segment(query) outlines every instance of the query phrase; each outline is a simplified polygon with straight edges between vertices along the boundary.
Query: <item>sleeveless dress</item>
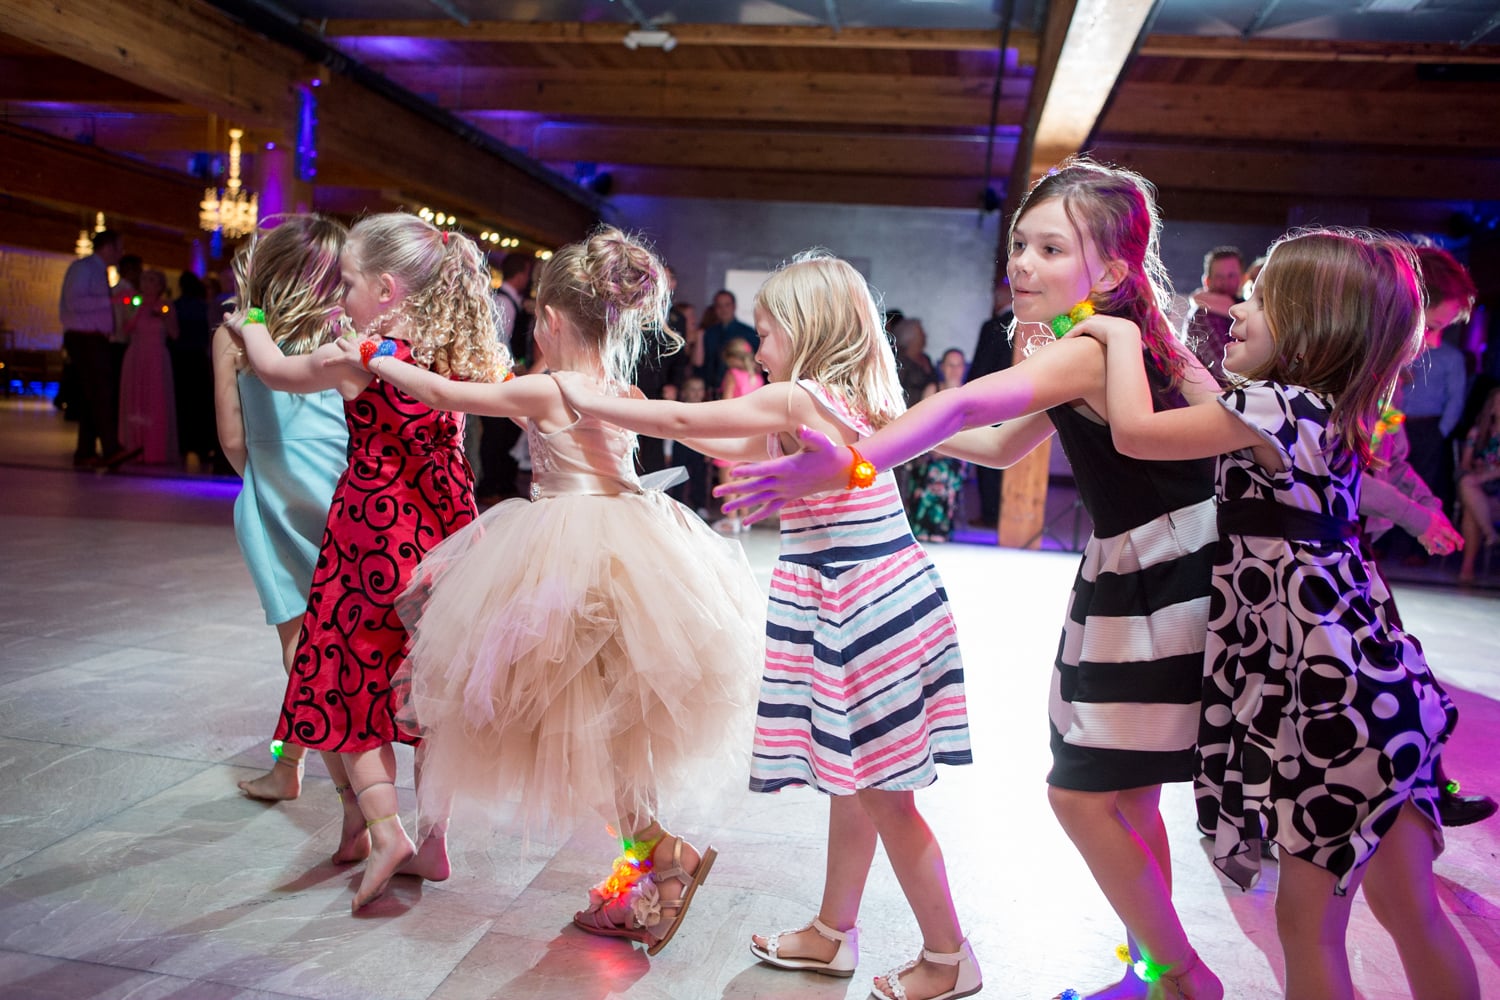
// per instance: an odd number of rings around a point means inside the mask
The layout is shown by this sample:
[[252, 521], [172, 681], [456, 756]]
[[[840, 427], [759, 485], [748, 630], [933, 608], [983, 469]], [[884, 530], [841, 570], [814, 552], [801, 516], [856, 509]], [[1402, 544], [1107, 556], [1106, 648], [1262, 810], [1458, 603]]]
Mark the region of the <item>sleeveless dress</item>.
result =
[[[963, 672], [955, 628], [939, 573], [912, 535], [892, 472], [884, 471], [869, 488], [833, 491], [790, 502], [781, 511], [781, 553], [773, 573], [766, 627], [766, 650], [751, 768], [750, 790], [769, 793], [793, 785], [806, 785], [829, 794], [847, 795], [868, 787], [900, 792], [925, 787], [937, 779], [935, 764], [971, 764]], [[797, 383], [838, 420], [862, 435], [872, 432], [868, 422], [813, 381]], [[776, 436], [767, 441], [773, 458], [781, 452]]]
[[414, 637], [400, 684], [407, 685], [401, 722], [423, 738], [422, 812], [439, 816], [450, 799], [473, 804], [502, 822], [518, 815], [527, 832], [561, 833], [578, 822], [673, 814], [694, 799], [710, 799], [743, 769], [762, 645], [759, 633], [765, 599], [738, 543], [720, 536], [692, 512], [656, 489], [642, 489], [634, 468], [635, 435], [589, 416], [550, 434], [525, 423], [534, 472], [530, 498], [501, 502], [424, 558], [401, 609]]
[[[399, 739], [390, 697], [390, 677], [403, 661], [407, 635], [393, 606], [422, 555], [475, 517], [472, 476], [463, 452], [463, 415], [433, 409], [376, 378], [358, 396], [343, 405], [349, 432], [349, 462], [335, 488], [276, 736], [312, 750], [342, 752], [368, 751]], [[397, 358], [410, 360], [409, 344], [397, 340]]]
[[251, 371], [240, 371], [237, 382], [247, 452], [241, 490], [234, 504], [235, 534], [269, 623], [276, 624], [301, 617], [306, 612], [308, 591], [335, 486], [348, 460], [348, 431], [344, 421], [342, 401], [336, 390], [299, 394], [271, 390]]
[[[1211, 460], [1145, 461], [1121, 455], [1113, 445], [1110, 428], [1069, 405], [1047, 411], [1073, 470], [1079, 495], [1094, 524], [1075, 579], [1056, 658], [1048, 705], [1053, 766], [1047, 782], [1060, 788], [1094, 792], [1113, 791], [1191, 779], [1198, 728], [1213, 551], [1216, 536]], [[1147, 354], [1146, 365], [1156, 411], [1186, 405], [1180, 392], [1172, 391], [1160, 364]]]
[[1357, 536], [1317, 540], [1235, 532], [1228, 518], [1236, 501], [1267, 501], [1282, 510], [1349, 526], [1358, 516], [1359, 470], [1332, 468], [1323, 450], [1332, 400], [1298, 387], [1254, 381], [1225, 395], [1221, 403], [1274, 447], [1289, 467], [1279, 474], [1262, 469], [1247, 450], [1218, 458], [1217, 484], [1225, 523], [1213, 570], [1214, 599], [1208, 643], [1196, 794], [1201, 827], [1215, 830], [1215, 864], [1244, 889], [1259, 877], [1260, 839], [1274, 840], [1281, 850], [1336, 874], [1339, 894], [1346, 891], [1350, 874], [1369, 858], [1408, 800], [1431, 822], [1441, 847], [1434, 767], [1457, 713], [1429, 671], [1418, 642], [1400, 629], [1386, 584], [1361, 555]]
[[174, 463], [179, 460], [175, 395], [171, 359], [167, 346], [165, 317], [159, 313], [147, 313], [142, 310], [134, 318], [121, 365], [119, 396], [119, 437], [125, 450], [142, 449], [141, 460], [149, 465]]

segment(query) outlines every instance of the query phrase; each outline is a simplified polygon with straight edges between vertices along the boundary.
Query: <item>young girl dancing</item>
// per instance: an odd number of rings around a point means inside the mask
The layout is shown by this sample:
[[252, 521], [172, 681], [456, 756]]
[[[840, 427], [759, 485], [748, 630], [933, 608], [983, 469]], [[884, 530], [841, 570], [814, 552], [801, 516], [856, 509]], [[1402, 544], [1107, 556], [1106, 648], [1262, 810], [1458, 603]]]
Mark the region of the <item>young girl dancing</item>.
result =
[[[1053, 673], [1049, 706], [1053, 767], [1048, 777], [1050, 805], [1127, 930], [1133, 962], [1120, 982], [1094, 997], [1144, 996], [1174, 986], [1182, 996], [1218, 1000], [1223, 986], [1192, 949], [1172, 904], [1169, 841], [1158, 809], [1161, 783], [1191, 780], [1209, 606], [1209, 570], [1215, 533], [1210, 462], [1202, 461], [1145, 462], [1124, 456], [1111, 444], [1103, 352], [1096, 344], [1071, 338], [1047, 345], [1011, 368], [932, 396], [852, 448], [810, 431], [801, 435], [802, 454], [744, 468], [724, 492], [737, 495], [728, 509], [762, 504], [768, 513], [793, 498], [833, 488], [861, 468], [889, 469], [931, 450], [984, 465], [1008, 467], [1055, 431], [1074, 469], [1080, 496], [1094, 523], [1073, 588]], [[1166, 317], [1158, 249], [1159, 219], [1150, 186], [1140, 175], [1080, 160], [1066, 163], [1032, 187], [1012, 223], [1007, 271], [1021, 331], [1090, 311], [1131, 318], [1143, 330], [1141, 360], [1150, 373], [1149, 408], [1170, 409], [1216, 397], [1218, 385], [1175, 340]]]
[[[444, 820], [432, 824], [416, 849], [398, 818], [394, 741], [413, 742], [395, 726], [390, 679], [403, 660], [407, 635], [393, 606], [422, 554], [475, 517], [471, 473], [463, 454], [463, 417], [434, 409], [364, 372], [328, 365], [344, 355], [337, 341], [304, 355], [283, 356], [258, 313], [250, 313], [242, 331], [250, 364], [269, 388], [305, 392], [337, 388], [343, 397], [350, 437], [349, 462], [334, 492], [276, 738], [344, 756], [350, 785], [339, 788], [345, 812], [338, 857], [360, 854], [369, 831], [369, 859], [352, 907], [355, 911], [379, 895], [397, 870], [440, 881], [449, 873]], [[353, 227], [341, 258], [345, 314], [359, 331], [384, 334], [383, 352], [433, 369], [435, 378], [494, 379], [507, 361], [494, 334], [496, 320], [485, 259], [472, 241], [408, 215], [392, 213], [366, 217]]]
[[[531, 498], [506, 500], [423, 558], [410, 594], [416, 620], [409, 658], [410, 708], [424, 735], [421, 801], [435, 810], [455, 796], [498, 809], [517, 796], [528, 827], [559, 828], [590, 816], [604, 816], [624, 837], [624, 854], [573, 922], [589, 933], [641, 942], [654, 955], [671, 940], [716, 858], [714, 847], [698, 849], [665, 830], [659, 818], [669, 801], [720, 783], [724, 756], [747, 735], [760, 642], [755, 628], [763, 598], [739, 546], [719, 536], [660, 490], [643, 489], [634, 471], [635, 435], [568, 409], [554, 380], [540, 373], [490, 385], [449, 381], [368, 343], [344, 346], [345, 361], [430, 404], [524, 423], [534, 466]], [[666, 321], [667, 281], [662, 265], [645, 247], [616, 229], [604, 228], [584, 242], [562, 248], [538, 271], [536, 342], [551, 370], [567, 370], [607, 393], [629, 393], [629, 374], [648, 330], [679, 346]]]
[[[961, 662], [953, 623], [938, 574], [911, 535], [893, 477], [870, 473], [783, 512], [781, 555], [773, 575], [764, 671], [751, 768], [750, 789], [766, 793], [802, 784], [831, 795], [827, 863], [822, 903], [816, 918], [799, 930], [752, 939], [752, 954], [776, 967], [850, 977], [857, 961], [856, 917], [878, 840], [883, 843], [924, 936], [922, 957], [874, 981], [876, 996], [917, 1000], [971, 996], [981, 989], [980, 972], [953, 908], [941, 848], [915, 806], [914, 791], [936, 780], [935, 765], [971, 763]], [[720, 458], [737, 460], [778, 454], [804, 423], [848, 442], [895, 418], [903, 409], [895, 362], [869, 289], [859, 273], [842, 260], [808, 255], [770, 276], [755, 298], [758, 356], [772, 383], [739, 398], [692, 404], [593, 394], [580, 376], [558, 377], [570, 404], [584, 412], [653, 436], [694, 439], [693, 447]]]
[[[222, 452], [244, 482], [233, 511], [236, 536], [267, 618], [277, 631], [286, 672], [290, 674], [319, 547], [336, 483], [347, 462], [348, 435], [340, 397], [335, 390], [298, 394], [271, 390], [248, 365], [238, 339], [226, 324], [213, 335], [212, 352], [217, 429]], [[315, 216], [287, 216], [240, 251], [234, 262], [240, 305], [260, 310], [275, 346], [285, 355], [304, 355], [337, 336], [340, 327], [342, 288], [338, 261], [348, 233], [339, 222]], [[274, 801], [295, 799], [301, 792], [305, 748], [294, 743], [273, 744], [274, 764], [266, 774], [238, 783], [247, 797]], [[336, 786], [349, 784], [340, 759], [335, 753], [323, 757]], [[335, 856], [336, 861], [360, 860], [364, 844], [352, 845], [356, 856]]]
[[1417, 354], [1422, 336], [1422, 294], [1411, 248], [1393, 241], [1343, 232], [1320, 231], [1285, 237], [1273, 249], [1248, 301], [1237, 305], [1224, 367], [1241, 378], [1217, 406], [1188, 414], [1151, 412], [1134, 324], [1097, 316], [1079, 330], [1106, 342], [1112, 429], [1118, 447], [1137, 456], [1218, 456], [1216, 478], [1221, 536], [1213, 568], [1217, 607], [1209, 637], [1198, 757], [1200, 817], [1216, 827], [1214, 863], [1246, 889], [1258, 878], [1261, 838], [1275, 841], [1281, 850], [1276, 922], [1286, 961], [1287, 998], [1353, 998], [1345, 940], [1353, 892], [1363, 883], [1373, 915], [1393, 934], [1414, 998], [1478, 998], [1476, 966], [1437, 898], [1432, 863], [1442, 846], [1434, 768], [1455, 717], [1451, 703], [1431, 676], [1418, 644], [1389, 618], [1385, 589], [1359, 549], [1354, 522], [1362, 468], [1372, 460], [1371, 433], [1401, 368]]

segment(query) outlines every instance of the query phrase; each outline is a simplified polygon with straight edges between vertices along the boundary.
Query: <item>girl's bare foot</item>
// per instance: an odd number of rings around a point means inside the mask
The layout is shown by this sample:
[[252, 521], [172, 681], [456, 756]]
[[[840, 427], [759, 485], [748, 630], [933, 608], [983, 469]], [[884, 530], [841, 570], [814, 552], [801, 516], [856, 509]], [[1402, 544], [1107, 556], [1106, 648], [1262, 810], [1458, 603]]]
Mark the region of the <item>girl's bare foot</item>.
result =
[[446, 833], [433, 830], [423, 840], [415, 855], [398, 869], [397, 874], [411, 875], [433, 882], [440, 882], [449, 878], [451, 872], [446, 841]]
[[368, 821], [372, 843], [360, 886], [351, 905], [351, 913], [356, 913], [363, 907], [383, 894], [392, 876], [415, 855], [416, 850], [400, 823], [398, 815], [393, 814]]
[[1171, 998], [1186, 998], [1190, 1000], [1222, 1000], [1225, 994], [1221, 981], [1200, 959], [1196, 952], [1192, 952], [1186, 960], [1165, 971], [1159, 980], [1150, 984], [1149, 1000], [1167, 1000]]
[[341, 834], [338, 848], [330, 860], [337, 865], [345, 865], [360, 862], [370, 855], [371, 842], [364, 818], [358, 807], [356, 798], [348, 785], [334, 786], [340, 797], [343, 809]]
[[287, 750], [283, 750], [269, 770], [259, 777], [239, 782], [238, 787], [249, 798], [264, 801], [286, 801], [298, 798], [301, 791], [304, 759], [302, 755], [294, 756]]

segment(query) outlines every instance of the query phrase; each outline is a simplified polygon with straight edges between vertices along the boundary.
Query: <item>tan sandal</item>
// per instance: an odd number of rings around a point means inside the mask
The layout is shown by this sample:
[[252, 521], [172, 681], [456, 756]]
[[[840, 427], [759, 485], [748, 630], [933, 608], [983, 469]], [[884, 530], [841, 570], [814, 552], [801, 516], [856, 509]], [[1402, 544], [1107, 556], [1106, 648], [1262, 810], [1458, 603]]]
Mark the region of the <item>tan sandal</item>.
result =
[[[647, 954], [653, 956], [661, 951], [676, 933], [699, 886], [703, 884], [717, 857], [717, 851], [711, 845], [704, 849], [691, 874], [682, 865], [683, 840], [675, 836], [671, 864], [654, 868], [622, 894], [608, 898], [595, 898], [587, 909], [574, 914], [573, 923], [582, 930], [600, 936], [621, 938], [647, 944]], [[681, 897], [671, 900], [662, 900], [659, 886], [671, 878], [681, 882], [684, 887]], [[667, 909], [673, 911], [669, 921], [666, 914]]]

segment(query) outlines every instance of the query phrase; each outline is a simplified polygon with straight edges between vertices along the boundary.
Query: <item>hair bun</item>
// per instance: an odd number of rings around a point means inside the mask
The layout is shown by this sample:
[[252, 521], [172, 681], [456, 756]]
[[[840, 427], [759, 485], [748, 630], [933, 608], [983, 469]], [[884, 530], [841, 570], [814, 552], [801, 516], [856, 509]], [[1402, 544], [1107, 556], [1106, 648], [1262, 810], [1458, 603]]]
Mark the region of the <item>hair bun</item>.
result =
[[617, 229], [609, 228], [597, 233], [588, 240], [586, 266], [591, 284], [598, 297], [624, 310], [647, 308], [658, 293], [662, 280], [659, 266], [651, 253], [644, 245]]

